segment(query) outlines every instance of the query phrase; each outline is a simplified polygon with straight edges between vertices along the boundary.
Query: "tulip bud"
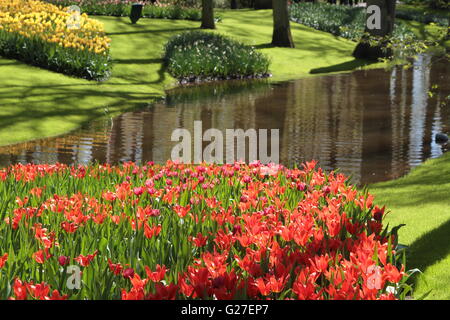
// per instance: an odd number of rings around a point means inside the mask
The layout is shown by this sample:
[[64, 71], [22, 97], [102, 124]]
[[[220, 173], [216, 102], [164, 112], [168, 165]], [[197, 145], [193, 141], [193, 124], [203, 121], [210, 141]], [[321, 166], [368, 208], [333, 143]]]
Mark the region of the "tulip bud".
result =
[[68, 264], [70, 259], [69, 257], [63, 256], [59, 256], [58, 261], [61, 266], [64, 266]]
[[297, 184], [297, 190], [302, 191], [304, 191], [306, 188], [306, 184], [305, 184], [301, 182]]
[[133, 268], [128, 268], [124, 270], [123, 273], [123, 277], [126, 278], [133, 278], [134, 276], [134, 272]]
[[134, 194], [137, 196], [139, 196], [143, 194], [144, 190], [144, 188], [142, 187], [137, 187], [133, 189]]
[[233, 235], [239, 234], [239, 236], [242, 232], [242, 228], [241, 225], [235, 225], [233, 228]]

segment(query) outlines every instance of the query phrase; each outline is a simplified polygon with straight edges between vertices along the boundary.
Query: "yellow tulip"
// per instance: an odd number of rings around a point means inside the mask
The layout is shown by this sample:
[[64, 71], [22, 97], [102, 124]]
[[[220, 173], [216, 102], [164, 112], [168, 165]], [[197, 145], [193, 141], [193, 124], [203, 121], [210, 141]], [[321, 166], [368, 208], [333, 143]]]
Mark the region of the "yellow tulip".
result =
[[63, 9], [54, 5], [36, 0], [0, 0], [0, 30], [5, 30], [26, 37], [31, 37], [36, 36], [45, 42], [57, 43], [61, 46], [78, 48], [81, 50], [88, 50], [95, 53], [99, 52], [103, 53], [108, 50], [110, 39], [106, 37], [102, 24], [94, 20], [92, 20], [84, 13], [80, 16], [81, 20], [81, 28], [78, 30], [68, 30], [67, 25], [70, 14]]

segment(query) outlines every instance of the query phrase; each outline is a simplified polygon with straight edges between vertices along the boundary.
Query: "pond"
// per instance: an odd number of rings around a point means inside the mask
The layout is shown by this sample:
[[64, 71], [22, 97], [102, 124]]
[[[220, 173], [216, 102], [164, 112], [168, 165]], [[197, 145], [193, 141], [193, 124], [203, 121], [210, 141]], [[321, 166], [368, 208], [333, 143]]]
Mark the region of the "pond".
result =
[[412, 68], [396, 67], [390, 70], [363, 70], [350, 73], [312, 77], [273, 85], [264, 80], [203, 85], [172, 90], [164, 101], [154, 104], [143, 110], [125, 113], [113, 119], [105, 119], [93, 122], [78, 130], [59, 137], [0, 147], [0, 166], [18, 162], [83, 164], [93, 161], [116, 163], [124, 161], [142, 162], [147, 161], [164, 162], [171, 157], [171, 151], [176, 142], [171, 142], [172, 131], [176, 128], [185, 128], [193, 132], [193, 122], [201, 119], [204, 131], [209, 128], [226, 129], [280, 129], [280, 162], [285, 165], [292, 166], [311, 159], [317, 159], [321, 167], [327, 170], [337, 169], [352, 177], [354, 183], [365, 184], [397, 178], [405, 174], [428, 158], [439, 157], [448, 147], [434, 142], [435, 133], [450, 133], [449, 103], [450, 85], [450, 63], [441, 60], [431, 64], [432, 57], [424, 55], [419, 57]]

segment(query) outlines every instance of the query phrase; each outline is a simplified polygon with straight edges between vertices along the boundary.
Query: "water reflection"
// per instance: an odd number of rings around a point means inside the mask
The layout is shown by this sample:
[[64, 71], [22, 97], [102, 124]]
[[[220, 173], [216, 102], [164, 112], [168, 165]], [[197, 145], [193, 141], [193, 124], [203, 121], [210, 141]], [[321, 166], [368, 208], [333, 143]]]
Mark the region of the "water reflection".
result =
[[[61, 137], [46, 139], [0, 148], [0, 166], [16, 162], [53, 163], [57, 161], [65, 163], [85, 163], [95, 160], [112, 163], [124, 161], [147, 161], [164, 162], [170, 158], [171, 150], [175, 143], [170, 142], [171, 133], [176, 128], [186, 128], [193, 132], [194, 120], [203, 121], [203, 129], [216, 128], [224, 131], [230, 128], [280, 129], [280, 159], [283, 164], [291, 166], [307, 160], [318, 159], [321, 167], [329, 170], [339, 168], [343, 172], [352, 176], [355, 183], [368, 183], [396, 178], [403, 175], [426, 159], [440, 156], [446, 149], [434, 142], [433, 136], [439, 132], [449, 132], [450, 122], [447, 97], [450, 92], [450, 65], [443, 61], [433, 64], [429, 68], [430, 57], [422, 56], [415, 63], [413, 68], [407, 70], [397, 67], [390, 71], [375, 70], [304, 79], [271, 86], [263, 81], [240, 83], [229, 82], [224, 86], [211, 85], [177, 90], [170, 93], [166, 101], [152, 106], [146, 110], [126, 113], [112, 120], [96, 121], [77, 131]], [[431, 98], [428, 92], [436, 85]]]

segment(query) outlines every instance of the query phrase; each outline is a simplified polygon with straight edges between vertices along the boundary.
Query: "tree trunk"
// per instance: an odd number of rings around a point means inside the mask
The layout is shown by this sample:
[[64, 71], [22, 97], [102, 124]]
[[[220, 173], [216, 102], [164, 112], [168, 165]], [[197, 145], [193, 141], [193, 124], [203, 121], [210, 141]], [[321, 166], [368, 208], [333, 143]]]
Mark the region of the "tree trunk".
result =
[[290, 20], [287, 0], [272, 0], [273, 7], [273, 11], [274, 27], [273, 32], [272, 45], [280, 47], [287, 47], [294, 48], [295, 46], [292, 37], [290, 26]]
[[[380, 9], [381, 15], [380, 19], [381, 21], [380, 28], [373, 28], [371, 30], [366, 22], [365, 32], [371, 36], [379, 38], [391, 35], [394, 28], [396, 0], [367, 0], [367, 8], [372, 5], [377, 5]], [[367, 41], [367, 37], [363, 37], [353, 52], [353, 56], [357, 58], [376, 60], [379, 58], [386, 58], [392, 56], [392, 49], [386, 47], [386, 41], [376, 46], [371, 46]], [[373, 13], [367, 13], [367, 22], [373, 15]]]
[[204, 29], [215, 29], [214, 12], [214, 5], [213, 0], [202, 0], [202, 21], [201, 28]]
[[237, 9], [238, 7], [238, 5], [237, 0], [231, 0], [231, 9]]

